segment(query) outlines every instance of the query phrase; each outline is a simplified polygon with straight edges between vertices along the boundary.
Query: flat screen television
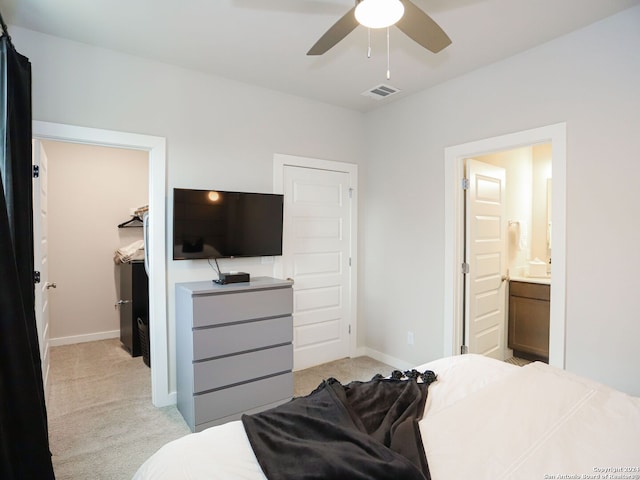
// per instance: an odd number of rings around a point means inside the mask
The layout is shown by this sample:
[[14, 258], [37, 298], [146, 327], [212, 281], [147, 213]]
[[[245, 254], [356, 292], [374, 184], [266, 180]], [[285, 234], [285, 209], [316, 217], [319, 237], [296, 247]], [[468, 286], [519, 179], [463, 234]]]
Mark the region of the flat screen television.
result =
[[173, 260], [271, 256], [282, 255], [283, 216], [283, 195], [272, 194], [174, 188], [173, 193]]

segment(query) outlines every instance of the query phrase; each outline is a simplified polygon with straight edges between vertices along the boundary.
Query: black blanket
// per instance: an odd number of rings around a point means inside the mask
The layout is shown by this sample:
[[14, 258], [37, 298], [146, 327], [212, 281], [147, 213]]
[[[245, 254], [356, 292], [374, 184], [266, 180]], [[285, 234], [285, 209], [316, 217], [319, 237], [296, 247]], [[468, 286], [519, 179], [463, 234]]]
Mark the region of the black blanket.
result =
[[335, 378], [325, 381], [310, 395], [293, 399], [288, 403], [267, 411], [241, 417], [244, 427], [261, 468], [269, 480], [430, 480], [430, 475], [417, 423], [423, 414], [429, 384], [436, 378], [431, 371], [429, 375], [422, 375], [423, 382], [414, 377], [409, 380], [375, 378], [368, 382], [353, 382], [343, 387]]

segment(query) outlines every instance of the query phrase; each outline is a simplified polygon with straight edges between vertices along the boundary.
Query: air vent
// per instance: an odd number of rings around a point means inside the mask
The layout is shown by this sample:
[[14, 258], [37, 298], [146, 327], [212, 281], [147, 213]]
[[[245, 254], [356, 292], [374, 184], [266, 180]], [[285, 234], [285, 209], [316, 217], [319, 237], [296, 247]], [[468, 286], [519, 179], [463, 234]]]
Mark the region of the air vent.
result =
[[394, 87], [385, 84], [381, 84], [374, 87], [362, 93], [363, 96], [367, 96], [379, 100], [387, 98], [401, 91]]

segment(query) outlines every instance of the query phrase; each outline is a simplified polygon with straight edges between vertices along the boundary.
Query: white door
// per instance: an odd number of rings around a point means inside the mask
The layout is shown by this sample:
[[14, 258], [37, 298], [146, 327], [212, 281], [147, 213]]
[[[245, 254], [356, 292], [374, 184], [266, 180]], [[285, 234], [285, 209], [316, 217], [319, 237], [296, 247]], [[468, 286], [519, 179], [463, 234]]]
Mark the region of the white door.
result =
[[47, 184], [47, 170], [48, 164], [45, 152], [40, 141], [34, 139], [32, 145], [33, 164], [39, 167], [39, 176], [34, 178], [33, 187], [34, 267], [36, 271], [40, 271], [40, 283], [35, 285], [35, 305], [36, 323], [40, 350], [42, 373], [45, 395], [45, 400], [48, 396], [49, 352], [49, 309], [48, 292], [51, 287], [55, 288], [55, 284], [48, 283], [48, 258], [47, 201], [48, 197]]
[[286, 165], [284, 169], [284, 205], [283, 271], [284, 277], [294, 279], [294, 369], [298, 370], [349, 356], [351, 291], [350, 286], [350, 237], [351, 233], [350, 194], [350, 175], [345, 172], [324, 170]]
[[466, 160], [466, 177], [469, 181], [466, 205], [466, 261], [470, 271], [465, 277], [465, 316], [466, 320], [465, 331], [470, 353], [477, 353], [501, 360], [505, 359], [506, 352], [505, 343], [506, 314], [505, 293], [506, 289], [505, 238], [506, 223], [505, 216], [505, 169], [470, 159]]

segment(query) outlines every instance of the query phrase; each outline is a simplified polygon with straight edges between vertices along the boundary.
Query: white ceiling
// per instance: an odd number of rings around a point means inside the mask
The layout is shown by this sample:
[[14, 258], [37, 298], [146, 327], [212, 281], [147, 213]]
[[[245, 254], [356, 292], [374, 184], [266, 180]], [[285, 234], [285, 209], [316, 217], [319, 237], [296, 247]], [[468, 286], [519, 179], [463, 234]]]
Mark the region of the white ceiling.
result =
[[[306, 52], [327, 29], [355, 4], [352, 0], [0, 0], [0, 10], [6, 23], [73, 40], [205, 72], [361, 111], [365, 111], [507, 57], [592, 23], [637, 4], [640, 0], [414, 0], [415, 4], [429, 14], [447, 33], [453, 43], [437, 55], [418, 46], [395, 27], [391, 28], [391, 80], [386, 80], [386, 33], [379, 30], [371, 31], [373, 58], [367, 59], [367, 29], [360, 27], [322, 57], [307, 57]], [[401, 93], [381, 101], [362, 96], [362, 92], [382, 83], [401, 89]]]

